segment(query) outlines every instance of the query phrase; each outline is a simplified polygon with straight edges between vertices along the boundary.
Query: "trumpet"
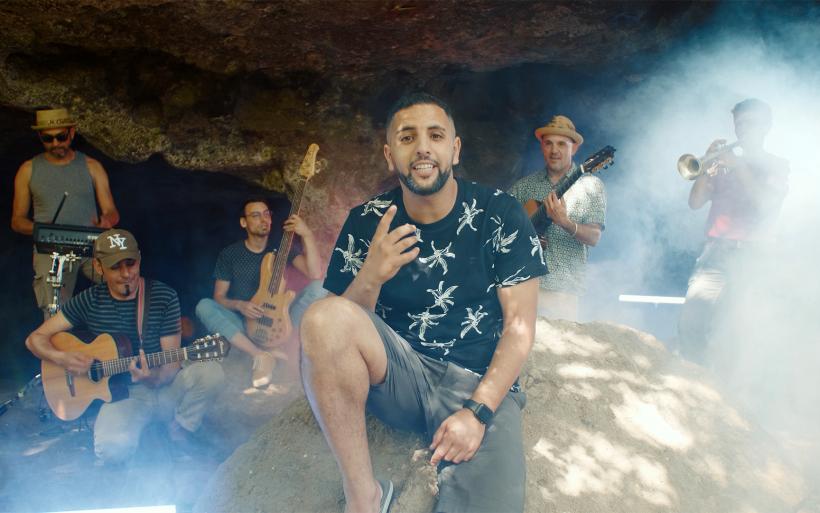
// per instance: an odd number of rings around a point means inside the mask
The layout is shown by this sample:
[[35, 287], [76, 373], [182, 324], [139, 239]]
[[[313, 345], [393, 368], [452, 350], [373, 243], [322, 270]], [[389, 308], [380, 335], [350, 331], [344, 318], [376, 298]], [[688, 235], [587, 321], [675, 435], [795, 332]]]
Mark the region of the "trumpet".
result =
[[678, 159], [677, 168], [680, 175], [687, 180], [695, 180], [710, 168], [714, 162], [727, 152], [732, 150], [740, 144], [740, 140], [736, 142], [722, 146], [713, 151], [706, 154], [699, 158], [691, 154], [684, 154]]

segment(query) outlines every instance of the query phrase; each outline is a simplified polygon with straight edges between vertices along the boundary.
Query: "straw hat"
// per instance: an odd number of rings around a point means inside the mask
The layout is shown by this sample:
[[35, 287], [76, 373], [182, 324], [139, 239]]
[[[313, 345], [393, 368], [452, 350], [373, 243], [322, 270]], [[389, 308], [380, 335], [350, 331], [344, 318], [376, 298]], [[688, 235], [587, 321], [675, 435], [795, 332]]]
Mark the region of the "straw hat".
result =
[[58, 108], [56, 109], [36, 110], [36, 123], [31, 128], [38, 131], [56, 128], [71, 127], [76, 126], [76, 122], [71, 118], [67, 109], [63, 108]]
[[558, 135], [565, 136], [571, 139], [577, 144], [579, 145], [583, 143], [583, 137], [577, 132], [573, 123], [568, 117], [561, 115], [555, 115], [548, 124], [535, 130], [535, 137], [540, 141], [544, 135]]

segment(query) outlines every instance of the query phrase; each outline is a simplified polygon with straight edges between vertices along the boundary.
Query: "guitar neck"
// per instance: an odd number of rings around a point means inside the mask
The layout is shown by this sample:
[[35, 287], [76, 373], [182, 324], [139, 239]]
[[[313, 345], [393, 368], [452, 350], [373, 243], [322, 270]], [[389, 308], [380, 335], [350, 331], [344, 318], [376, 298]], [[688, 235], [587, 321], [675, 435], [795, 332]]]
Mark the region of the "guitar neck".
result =
[[[182, 347], [181, 348], [173, 349], [145, 355], [149, 368], [155, 368], [170, 363], [182, 361], [188, 359], [186, 348]], [[102, 376], [111, 376], [127, 372], [132, 361], [139, 361], [139, 356], [130, 356], [99, 362], [98, 363]]]
[[582, 177], [585, 172], [583, 166], [577, 166], [558, 181], [555, 187], [556, 196], [560, 199], [574, 183]]
[[[276, 293], [282, 278], [287, 260], [289, 254], [292, 246], [294, 236], [294, 232], [285, 232], [280, 243], [276, 256], [274, 268], [268, 288], [268, 292], [272, 294]], [[288, 217], [294, 215], [298, 215], [306, 187], [307, 180], [302, 179], [300, 182], [294, 195], [291, 208]]]
[[[582, 177], [585, 172], [583, 166], [577, 166], [558, 181], [554, 190], [559, 200], [575, 182]], [[548, 216], [543, 202], [540, 200], [538, 208], [530, 218], [538, 234], [542, 235], [546, 233], [546, 229], [552, 224], [552, 220]]]

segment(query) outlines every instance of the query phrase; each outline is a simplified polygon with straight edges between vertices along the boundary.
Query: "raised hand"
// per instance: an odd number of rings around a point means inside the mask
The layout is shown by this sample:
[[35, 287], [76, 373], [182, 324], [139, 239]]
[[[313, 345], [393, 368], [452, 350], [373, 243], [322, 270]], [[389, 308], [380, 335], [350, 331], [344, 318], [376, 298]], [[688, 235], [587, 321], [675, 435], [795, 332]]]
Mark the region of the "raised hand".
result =
[[293, 232], [300, 236], [300, 237], [304, 237], [308, 234], [312, 233], [306, 222], [299, 215], [295, 214], [289, 217], [284, 223], [283, 227], [286, 232]]
[[391, 223], [395, 216], [397, 209], [395, 205], [391, 205], [383, 215], [372, 237], [367, 256], [357, 278], [366, 279], [374, 285], [379, 286], [394, 277], [400, 268], [415, 259], [420, 251], [418, 247], [410, 248], [418, 242], [415, 234], [416, 226], [409, 224], [404, 224], [388, 232]]

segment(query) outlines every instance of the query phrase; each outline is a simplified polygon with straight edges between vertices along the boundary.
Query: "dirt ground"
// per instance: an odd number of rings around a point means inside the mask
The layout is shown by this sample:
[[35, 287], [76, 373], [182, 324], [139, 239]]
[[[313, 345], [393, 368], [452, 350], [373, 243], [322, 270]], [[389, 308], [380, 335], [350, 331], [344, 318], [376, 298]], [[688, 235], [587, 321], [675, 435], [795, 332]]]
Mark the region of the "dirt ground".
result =
[[301, 391], [293, 359], [277, 368], [274, 384], [265, 389], [250, 389], [250, 359], [237, 352], [232, 352], [223, 363], [227, 377], [226, 386], [197, 436], [199, 451], [187, 455], [178, 453], [167, 437], [164, 425], [153, 423], [143, 432], [138, 453], [128, 465], [100, 466], [95, 461], [92, 430], [94, 413], [88, 413], [76, 421], [64, 422], [52, 417], [42, 397], [41, 387], [32, 387], [19, 400], [20, 383], [0, 380], [0, 404], [10, 399], [15, 400], [0, 417], [0, 511], [16, 513], [175, 504], [179, 512], [191, 511], [194, 503], [205, 490], [218, 466], [241, 444], [248, 440], [257, 428], [272, 418]]

